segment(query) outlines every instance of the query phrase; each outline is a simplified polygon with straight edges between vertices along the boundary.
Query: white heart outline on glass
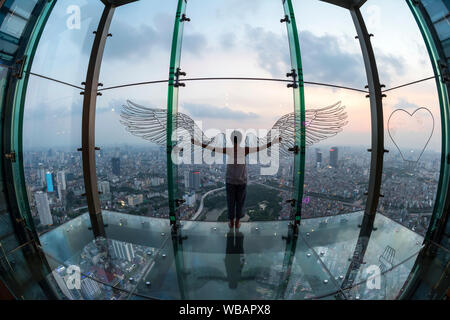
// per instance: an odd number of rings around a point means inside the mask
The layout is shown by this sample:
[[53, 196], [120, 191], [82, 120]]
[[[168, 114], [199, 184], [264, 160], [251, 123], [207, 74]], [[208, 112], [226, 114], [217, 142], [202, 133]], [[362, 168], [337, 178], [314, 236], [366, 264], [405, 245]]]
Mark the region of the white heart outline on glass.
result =
[[[393, 111], [389, 117], [387, 125], [388, 127], [388, 133], [390, 138], [398, 150], [403, 160], [404, 161], [408, 161], [416, 163], [420, 160], [421, 157], [429, 143], [433, 135], [435, 126], [435, 122], [434, 117], [432, 113], [428, 108], [424, 107], [420, 107], [413, 111], [415, 112], [410, 113], [406, 110], [402, 108], [399, 108]], [[420, 154], [416, 161], [414, 161], [406, 160], [403, 155], [400, 148], [399, 147], [393, 138], [390, 132], [390, 128], [389, 124], [392, 116], [398, 111], [402, 111], [406, 113], [411, 117], [413, 117], [416, 112], [422, 109], [428, 111], [432, 118], [432, 125], [433, 123], [432, 130], [430, 136], [427, 141]]]

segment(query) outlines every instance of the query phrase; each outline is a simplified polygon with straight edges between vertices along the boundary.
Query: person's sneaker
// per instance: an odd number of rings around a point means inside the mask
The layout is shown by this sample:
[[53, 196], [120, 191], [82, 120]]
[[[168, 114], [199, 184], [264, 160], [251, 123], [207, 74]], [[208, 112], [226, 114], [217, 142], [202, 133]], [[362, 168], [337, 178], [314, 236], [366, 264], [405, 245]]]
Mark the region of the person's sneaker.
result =
[[237, 229], [241, 228], [240, 227], [240, 221], [238, 220], [236, 220], [235, 227]]
[[234, 225], [234, 220], [230, 220], [228, 226], [229, 224], [229, 228], [232, 229]]

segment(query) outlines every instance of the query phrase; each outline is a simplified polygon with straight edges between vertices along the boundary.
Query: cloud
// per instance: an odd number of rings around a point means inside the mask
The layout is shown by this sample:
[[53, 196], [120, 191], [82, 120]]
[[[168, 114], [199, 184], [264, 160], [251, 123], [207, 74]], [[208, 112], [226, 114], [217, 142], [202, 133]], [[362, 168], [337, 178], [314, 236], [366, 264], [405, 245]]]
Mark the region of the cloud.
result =
[[[299, 36], [302, 58], [302, 62], [305, 80], [345, 85], [361, 88], [367, 83], [365, 70], [361, 54], [350, 53], [345, 50], [337, 37], [329, 34], [318, 36], [309, 31], [302, 31]], [[257, 57], [259, 66], [270, 73], [274, 77], [278, 77], [286, 72], [290, 70], [290, 59], [287, 41], [285, 37], [260, 28], [255, 28], [246, 25], [246, 35], [247, 41], [253, 50], [257, 51]], [[379, 68], [383, 67], [390, 74], [404, 74], [405, 68], [402, 59], [379, 52], [376, 57]], [[389, 79], [382, 80], [388, 85]]]
[[198, 33], [193, 33], [191, 34], [185, 34], [183, 38], [183, 42], [182, 47], [183, 52], [186, 52], [198, 55], [201, 55], [203, 51], [207, 48], [207, 41], [206, 37], [202, 34]]
[[[126, 20], [114, 19], [111, 26], [110, 30], [112, 37], [108, 38], [105, 49], [104, 60], [123, 60], [127, 59], [140, 60], [149, 59], [149, 55], [153, 50], [158, 49], [163, 50], [167, 55], [167, 60], [170, 60], [170, 53], [173, 30], [173, 17], [167, 14], [159, 14], [146, 24], [134, 24]], [[205, 48], [207, 44], [207, 39], [202, 33], [198, 33], [185, 34], [183, 38], [183, 51], [188, 53], [199, 54], [202, 48]], [[87, 40], [82, 50], [84, 54], [89, 55], [91, 50], [92, 43]], [[73, 36], [72, 39], [78, 46], [80, 38]], [[96, 25], [90, 27], [96, 29]]]
[[[393, 56], [394, 55], [379, 53], [378, 55], [376, 51], [375, 55], [375, 57], [377, 61], [378, 69], [384, 69], [384, 74], [391, 74], [391, 75], [395, 74], [397, 76], [401, 75], [400, 76], [405, 74], [405, 66], [401, 58]], [[388, 78], [387, 80], [388, 84], [390, 81]], [[381, 82], [383, 82], [383, 79], [381, 79]]]
[[267, 31], [260, 27], [253, 27], [246, 25], [247, 42], [251, 46], [252, 50], [256, 52], [259, 66], [270, 73], [274, 77], [278, 77], [290, 70], [290, 62], [289, 49], [287, 39], [280, 36], [271, 31]]
[[228, 50], [234, 47], [236, 42], [236, 37], [235, 33], [228, 32], [220, 35], [219, 39], [220, 43], [222, 49]]
[[393, 107], [396, 109], [400, 109], [398, 108], [405, 109], [415, 109], [413, 110], [420, 108], [419, 105], [412, 103], [409, 102], [405, 99], [403, 98], [399, 98], [397, 104]]
[[363, 87], [367, 81], [362, 59], [359, 55], [346, 52], [341, 47], [336, 36], [329, 35], [317, 36], [309, 31], [302, 31], [299, 36], [302, 55], [302, 62], [306, 78], [310, 78], [314, 81], [319, 81], [350, 85], [357, 87]]
[[251, 112], [249, 113], [233, 110], [227, 107], [219, 107], [210, 105], [202, 104], [196, 104], [186, 103], [182, 106], [184, 110], [193, 117], [225, 119], [239, 120], [254, 119], [259, 117], [259, 115]]

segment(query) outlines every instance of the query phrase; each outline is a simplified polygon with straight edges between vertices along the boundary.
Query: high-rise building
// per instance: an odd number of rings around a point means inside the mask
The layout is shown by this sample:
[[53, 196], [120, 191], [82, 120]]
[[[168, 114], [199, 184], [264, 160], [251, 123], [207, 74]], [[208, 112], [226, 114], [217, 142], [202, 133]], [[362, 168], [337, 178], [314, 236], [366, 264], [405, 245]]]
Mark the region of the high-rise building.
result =
[[58, 198], [61, 203], [63, 200], [64, 191], [66, 190], [66, 182], [65, 171], [58, 171], [57, 174], [56, 179], [57, 177], [57, 186]]
[[185, 171], [184, 174], [184, 184], [186, 189], [190, 188], [190, 171]]
[[319, 168], [322, 166], [322, 151], [321, 153], [320, 149], [316, 149], [316, 167]]
[[109, 194], [110, 192], [110, 183], [107, 181], [103, 181], [99, 183], [98, 186], [99, 191], [103, 194]]
[[[55, 280], [58, 287], [61, 292], [65, 295], [67, 299], [72, 300], [82, 300], [82, 297], [80, 293], [77, 288], [73, 288], [69, 289], [67, 284], [72, 282], [64, 266], [59, 266], [58, 268], [52, 271], [52, 275]], [[51, 282], [50, 281], [50, 285], [54, 286], [55, 285]], [[55, 288], [56, 290], [56, 285]]]
[[[83, 276], [81, 280], [81, 290], [85, 298], [89, 299], [93, 299], [98, 296], [101, 292], [101, 289], [96, 281], [88, 277]], [[86, 274], [89, 275], [90, 273]]]
[[39, 163], [38, 175], [39, 181], [40, 182], [39, 185], [43, 187], [44, 186], [46, 185], [46, 178], [45, 171], [44, 167], [42, 163]]
[[111, 240], [112, 248], [112, 252], [113, 258], [117, 258], [130, 261], [131, 262], [133, 258], [134, 260], [135, 255], [133, 247], [131, 243], [127, 243], [115, 240]]
[[131, 206], [135, 206], [143, 203], [143, 195], [141, 194], [137, 195], [131, 195], [127, 197], [128, 205]]
[[53, 223], [48, 199], [47, 195], [48, 194], [41, 191], [37, 191], [35, 194], [35, 199], [40, 221], [42, 225], [52, 225]]
[[196, 190], [200, 188], [200, 171], [196, 170], [198, 171], [191, 171], [190, 174], [190, 187], [195, 190]]
[[120, 176], [120, 159], [121, 158], [115, 157], [111, 159], [112, 165], [112, 173], [117, 176]]
[[28, 203], [32, 203], [32, 196], [33, 188], [29, 185], [26, 186], [27, 195]]
[[51, 172], [47, 172], [46, 174], [46, 178], [47, 192], [54, 192], [53, 181], [53, 177]]
[[63, 170], [57, 172], [57, 184], [61, 186], [61, 190], [65, 191], [66, 189], [66, 182], [65, 171]]
[[58, 182], [57, 187], [58, 199], [61, 203], [63, 200], [63, 192], [61, 188], [61, 186]]
[[330, 150], [330, 166], [337, 168], [338, 166], [338, 148], [336, 147], [332, 147]]

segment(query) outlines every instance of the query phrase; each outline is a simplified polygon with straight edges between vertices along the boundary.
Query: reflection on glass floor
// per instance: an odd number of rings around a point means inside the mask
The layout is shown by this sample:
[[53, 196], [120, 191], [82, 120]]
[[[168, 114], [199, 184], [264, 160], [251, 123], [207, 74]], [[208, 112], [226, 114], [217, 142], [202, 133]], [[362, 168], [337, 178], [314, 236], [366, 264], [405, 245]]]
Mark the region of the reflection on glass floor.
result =
[[[404, 284], [422, 244], [423, 237], [378, 213], [375, 223], [376, 230], [372, 233], [363, 264], [352, 287], [341, 291], [340, 286], [346, 275], [356, 244], [363, 213], [359, 212], [329, 217], [303, 220], [297, 240], [288, 236], [288, 221], [280, 221], [243, 223], [239, 231], [230, 231], [226, 223], [214, 222], [182, 222], [182, 239], [172, 240], [168, 220], [130, 215], [105, 211], [103, 215], [106, 226], [107, 239], [101, 238], [94, 240], [90, 228], [89, 216], [85, 214], [43, 235], [40, 240], [53, 272], [50, 276], [55, 288], [67, 299], [296, 299], [394, 299]], [[78, 266], [81, 272], [81, 280], [78, 291], [70, 275], [73, 270], [69, 266]]]

